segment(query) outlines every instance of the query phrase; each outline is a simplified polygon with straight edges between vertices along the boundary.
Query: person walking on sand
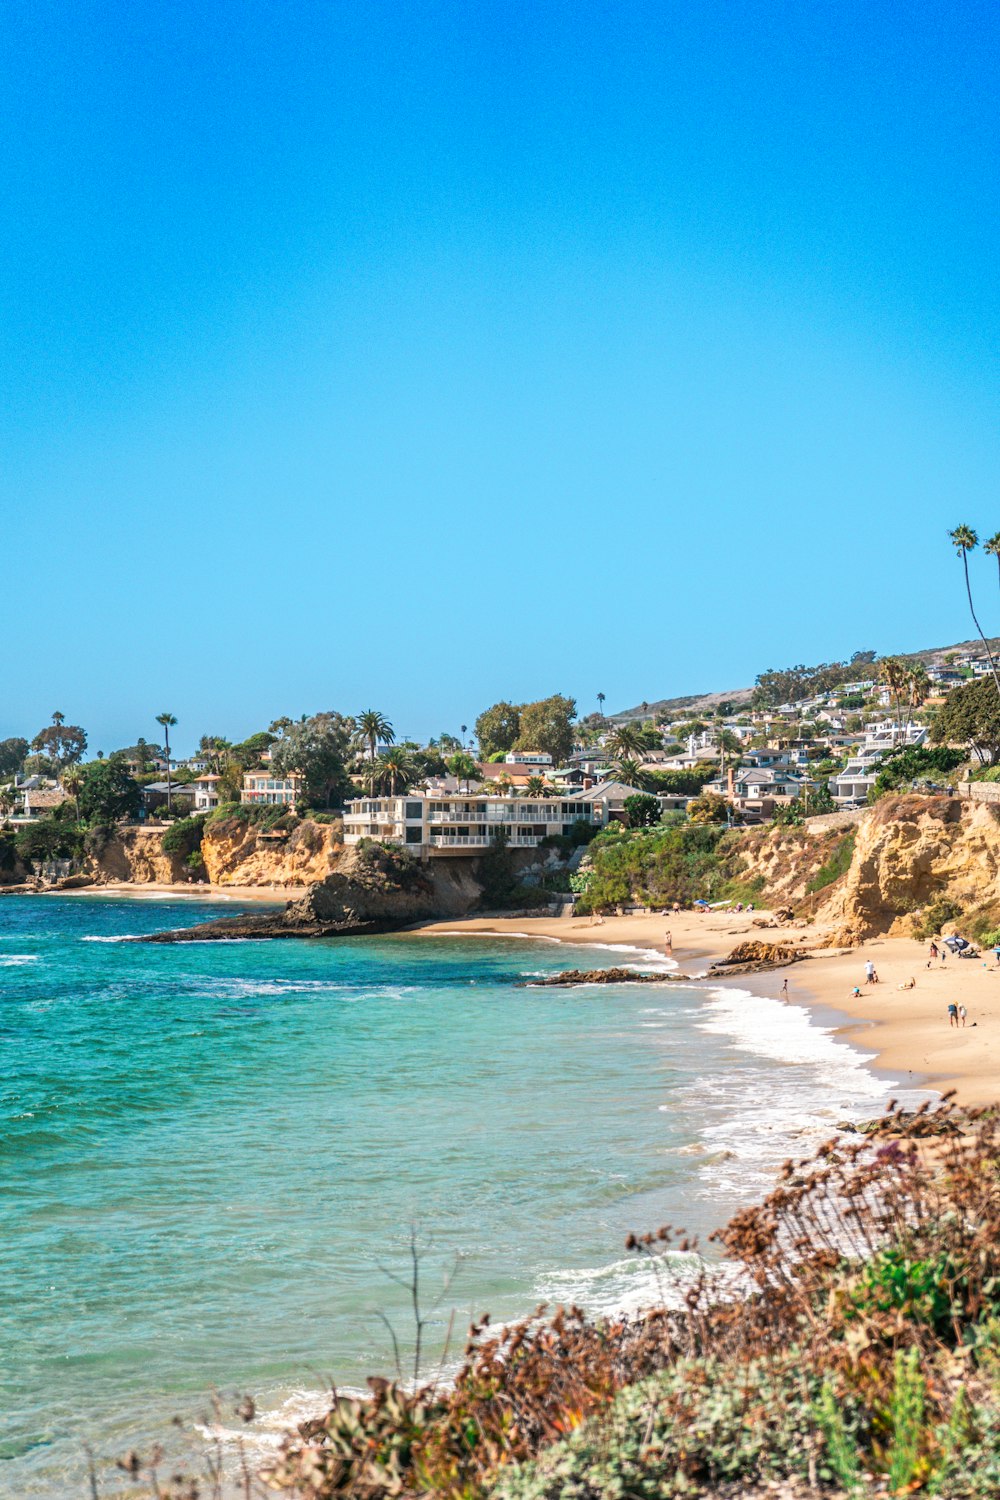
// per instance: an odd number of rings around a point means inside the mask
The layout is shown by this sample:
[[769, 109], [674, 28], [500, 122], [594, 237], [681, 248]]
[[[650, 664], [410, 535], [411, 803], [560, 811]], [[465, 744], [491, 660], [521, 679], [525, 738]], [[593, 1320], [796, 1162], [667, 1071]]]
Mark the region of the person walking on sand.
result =
[[672, 933], [668, 930], [665, 935], [664, 946], [666, 956], [672, 956]]
[[966, 1027], [967, 1009], [964, 1004], [960, 1004], [958, 1008], [959, 1021], [962, 1028]]
[[788, 999], [788, 981], [786, 976], [783, 982], [781, 992], [781, 997], [786, 1000]]
[[949, 1026], [959, 1027], [958, 1007], [954, 1002], [948, 1004], [947, 1009], [949, 1020]]
[[939, 954], [939, 950], [936, 942], [932, 939], [930, 943], [928, 967], [930, 966], [930, 962], [938, 958]]
[[870, 985], [876, 982], [875, 973], [875, 967], [873, 961], [869, 959], [865, 964], [865, 982]]

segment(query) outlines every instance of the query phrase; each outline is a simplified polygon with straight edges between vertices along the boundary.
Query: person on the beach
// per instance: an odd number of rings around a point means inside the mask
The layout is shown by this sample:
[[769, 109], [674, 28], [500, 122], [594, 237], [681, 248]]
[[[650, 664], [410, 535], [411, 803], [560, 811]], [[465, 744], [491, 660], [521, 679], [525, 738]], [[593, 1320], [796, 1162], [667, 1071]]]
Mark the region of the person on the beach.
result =
[[939, 955], [939, 950], [935, 941], [931, 939], [929, 950], [929, 961], [937, 959]]
[[788, 981], [786, 976], [783, 982], [781, 992], [782, 999], [788, 999]]
[[967, 1010], [965, 1004], [960, 1004], [958, 1008], [958, 1013], [961, 1027], [964, 1028], [966, 1024], [967, 1014]]
[[949, 1020], [949, 1026], [959, 1027], [958, 1006], [954, 1003], [949, 1003], [947, 1008]]
[[875, 966], [872, 960], [868, 960], [865, 964], [865, 982], [869, 985], [876, 982]]
[[900, 983], [898, 988], [902, 990], [909, 990], [915, 987], [915, 980], [912, 976], [908, 981]]
[[672, 933], [668, 930], [665, 935], [664, 945], [666, 957], [672, 955]]
[[852, 998], [857, 998], [861, 996], [861, 991], [858, 986], [854, 986], [851, 993]]

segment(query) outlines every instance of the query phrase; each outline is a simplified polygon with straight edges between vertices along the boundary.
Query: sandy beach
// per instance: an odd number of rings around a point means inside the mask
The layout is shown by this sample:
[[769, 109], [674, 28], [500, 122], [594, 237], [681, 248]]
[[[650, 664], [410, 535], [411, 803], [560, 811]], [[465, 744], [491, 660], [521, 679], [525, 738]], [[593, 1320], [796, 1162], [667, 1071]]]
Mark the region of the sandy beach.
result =
[[[484, 932], [514, 933], [578, 944], [618, 944], [652, 950], [662, 957], [666, 931], [672, 932], [673, 955], [681, 972], [697, 976], [740, 941], [754, 936], [812, 950], [807, 960], [770, 972], [735, 978], [728, 983], [779, 998], [787, 978], [790, 999], [807, 1006], [833, 1010], [849, 1018], [839, 1033], [876, 1057], [875, 1065], [909, 1085], [956, 1091], [959, 1102], [972, 1106], [1000, 1101], [1000, 1044], [994, 1046], [993, 1037], [1000, 1034], [1000, 971], [991, 952], [979, 959], [936, 961], [927, 968], [929, 943], [900, 938], [878, 938], [849, 951], [819, 947], [828, 934], [820, 925], [789, 925], [773, 931], [752, 926], [767, 913], [740, 914], [717, 912], [607, 917], [601, 925], [592, 925], [589, 918], [473, 918], [428, 924], [420, 930], [428, 934]], [[965, 1028], [949, 1026], [948, 1002], [967, 1007]], [[865, 986], [865, 963], [873, 960], [880, 983]], [[898, 988], [913, 978], [914, 989]], [[851, 995], [855, 985], [862, 989], [859, 998]]]
[[258, 902], [282, 905], [304, 894], [307, 887], [233, 886], [214, 886], [202, 883], [178, 883], [150, 882], [144, 883], [111, 882], [70, 889], [57, 889], [37, 894], [63, 897], [90, 898], [104, 896], [137, 899], [179, 897], [210, 901]]

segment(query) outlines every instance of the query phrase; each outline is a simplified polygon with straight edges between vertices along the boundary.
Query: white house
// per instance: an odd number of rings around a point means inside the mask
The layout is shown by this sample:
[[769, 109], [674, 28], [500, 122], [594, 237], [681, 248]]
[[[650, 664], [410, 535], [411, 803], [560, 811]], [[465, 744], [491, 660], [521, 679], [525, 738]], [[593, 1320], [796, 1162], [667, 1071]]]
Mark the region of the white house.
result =
[[208, 812], [218, 807], [220, 801], [218, 787], [221, 777], [213, 773], [207, 773], [196, 778], [192, 785], [194, 789], [194, 807], [196, 812]]
[[244, 774], [240, 799], [241, 803], [250, 805], [265, 804], [294, 806], [302, 793], [303, 779], [299, 774], [275, 775], [272, 771], [266, 770], [249, 771]]
[[510, 751], [505, 755], [503, 764], [509, 766], [528, 767], [537, 768], [539, 775], [553, 765], [553, 756], [542, 752], [522, 751]]
[[576, 820], [603, 825], [605, 808], [587, 793], [553, 798], [525, 798], [484, 794], [445, 796], [413, 793], [408, 795], [357, 799], [347, 803], [344, 814], [344, 840], [348, 846], [367, 838], [401, 844], [423, 858], [446, 855], [482, 853], [500, 833], [505, 834], [511, 848], [534, 848], [547, 836], [569, 834]]

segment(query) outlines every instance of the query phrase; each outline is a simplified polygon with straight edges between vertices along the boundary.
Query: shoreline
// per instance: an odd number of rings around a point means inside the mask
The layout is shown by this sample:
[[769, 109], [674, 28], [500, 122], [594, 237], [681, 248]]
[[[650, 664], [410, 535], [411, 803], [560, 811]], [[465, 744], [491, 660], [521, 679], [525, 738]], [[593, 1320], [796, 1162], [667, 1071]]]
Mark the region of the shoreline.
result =
[[304, 893], [309, 887], [213, 886], [205, 883], [127, 882], [116, 881], [69, 889], [54, 889], [29, 893], [37, 896], [78, 898], [115, 897], [135, 900], [181, 898], [206, 901], [233, 901], [284, 905]]
[[[878, 936], [851, 950], [818, 947], [830, 935], [827, 928], [793, 923], [774, 929], [754, 927], [752, 922], [768, 917], [767, 911], [698, 914], [687, 911], [657, 915], [609, 916], [598, 926], [586, 918], [471, 918], [425, 923], [411, 930], [418, 935], [438, 936], [480, 933], [550, 939], [577, 946], [631, 947], [663, 962], [665, 933], [673, 933], [672, 957], [680, 969], [705, 970], [740, 941], [757, 937], [811, 950], [809, 958], [773, 971], [712, 979], [719, 988], [750, 989], [759, 996], [780, 999], [787, 978], [789, 1000], [806, 1008], [820, 1025], [832, 1026], [834, 1034], [871, 1059], [868, 1066], [890, 1084], [939, 1093], [954, 1089], [959, 1103], [971, 1107], [996, 1103], [1000, 1095], [1000, 969], [992, 959], [950, 959], [927, 968], [928, 942]], [[965, 1004], [968, 1015], [965, 1029], [948, 1026], [947, 1003]], [[882, 982], [865, 987], [865, 962], [872, 959]], [[913, 989], [899, 988], [912, 977], [916, 981]], [[856, 998], [851, 992], [856, 984], [862, 991]]]

